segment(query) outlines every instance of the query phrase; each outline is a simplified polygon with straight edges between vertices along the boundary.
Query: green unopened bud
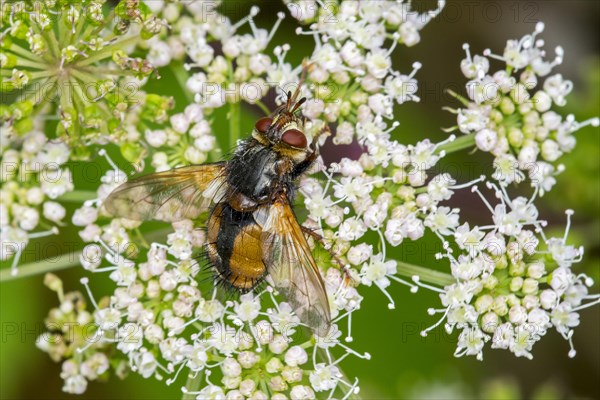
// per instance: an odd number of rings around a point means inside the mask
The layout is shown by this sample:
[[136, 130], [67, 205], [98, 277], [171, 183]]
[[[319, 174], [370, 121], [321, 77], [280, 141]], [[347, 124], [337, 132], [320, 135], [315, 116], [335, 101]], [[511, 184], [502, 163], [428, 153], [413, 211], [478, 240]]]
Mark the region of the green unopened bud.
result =
[[17, 120], [30, 116], [32, 114], [34, 105], [31, 100], [24, 100], [11, 105], [12, 116]]
[[508, 97], [503, 97], [500, 103], [500, 108], [503, 114], [508, 115], [509, 115], [513, 114], [515, 110], [515, 106], [511, 99]]
[[508, 265], [508, 261], [505, 255], [500, 255], [494, 258], [494, 260], [496, 269], [503, 269], [507, 268]]
[[25, 87], [28, 83], [30, 79], [30, 74], [26, 71], [19, 70], [17, 69], [13, 69], [12, 74], [12, 75], [9, 81], [11, 82], [14, 88], [19, 89]]
[[126, 160], [131, 163], [137, 163], [143, 156], [145, 152], [145, 148], [137, 143], [128, 142], [120, 146], [121, 153]]
[[502, 295], [495, 297], [492, 308], [492, 312], [493, 311], [500, 316], [505, 316], [508, 312], [508, 308], [506, 300], [506, 297]]
[[488, 312], [491, 308], [492, 310], [494, 300], [492, 296], [488, 294], [481, 296], [477, 298], [475, 302], [475, 306], [476, 310], [480, 313]]
[[47, 52], [47, 48], [46, 43], [43, 38], [42, 35], [38, 34], [32, 34], [34, 35], [30, 35], [28, 39], [31, 51], [35, 54], [38, 55], [42, 55], [46, 53]]
[[104, 17], [102, 11], [102, 4], [98, 2], [91, 2], [86, 8], [86, 15], [87, 21], [93, 25], [100, 25], [104, 21]]
[[24, 24], [21, 20], [17, 20], [11, 25], [10, 30], [10, 34], [14, 37], [22, 40], [26, 40], [29, 30], [26, 24]]
[[112, 59], [119, 67], [123, 68], [127, 65], [127, 61], [128, 57], [124, 51], [120, 50], [117, 50], [113, 52]]
[[524, 275], [526, 266], [524, 262], [520, 261], [520, 262], [513, 264], [510, 265], [509, 270], [509, 274], [512, 276], [522, 276]]
[[54, 274], [50, 273], [46, 273], [44, 277], [44, 285], [46, 286], [51, 290], [55, 292], [59, 293], [59, 296], [62, 296], [63, 286], [62, 280], [57, 276]]
[[508, 139], [511, 146], [516, 147], [521, 147], [523, 143], [523, 139], [524, 137], [523, 133], [520, 129], [516, 128], [511, 128], [508, 133]]
[[537, 293], [538, 289], [538, 281], [534, 279], [528, 278], [524, 280], [522, 288], [523, 293], [528, 294], [533, 294]]
[[350, 97], [350, 101], [355, 105], [359, 105], [364, 104], [368, 101], [368, 97], [367, 93], [360, 91], [355, 91]]
[[482, 282], [485, 288], [489, 290], [493, 290], [498, 284], [498, 279], [496, 276], [492, 275], [488, 275], [487, 277], [483, 278]]
[[76, 7], [70, 7], [66, 9], [66, 13], [64, 13], [64, 17], [63, 22], [67, 27], [71, 29], [77, 22], [79, 18], [80, 14], [79, 9]]
[[144, 22], [141, 34], [142, 38], [146, 40], [151, 38], [162, 31], [163, 26], [165, 26], [164, 22], [154, 16], [152, 16], [145, 20]]
[[523, 285], [523, 278], [519, 277], [516, 277], [512, 279], [510, 283], [510, 291], [512, 292], [516, 292], [520, 290]]
[[2, 52], [4, 53], [0, 53], [0, 68], [13, 68], [16, 66], [17, 60], [16, 56], [12, 54]]
[[14, 130], [21, 136], [25, 135], [33, 130], [33, 119], [31, 118], [23, 118], [15, 123], [13, 126]]

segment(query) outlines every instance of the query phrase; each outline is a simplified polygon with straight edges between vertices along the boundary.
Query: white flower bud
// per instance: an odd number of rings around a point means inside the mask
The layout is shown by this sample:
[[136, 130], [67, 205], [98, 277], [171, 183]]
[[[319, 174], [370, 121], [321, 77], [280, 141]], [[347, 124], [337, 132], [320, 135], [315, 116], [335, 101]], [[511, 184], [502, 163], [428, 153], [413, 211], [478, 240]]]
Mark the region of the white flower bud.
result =
[[98, 211], [95, 207], [85, 206], [81, 207], [74, 212], [72, 219], [73, 224], [77, 226], [86, 226], [91, 224], [95, 222], [98, 216]]
[[523, 297], [522, 303], [525, 308], [529, 310], [539, 306], [540, 300], [539, 302], [539, 298], [535, 295], [529, 294]]
[[315, 394], [313, 390], [308, 386], [303, 385], [299, 385], [293, 387], [290, 392], [290, 396], [292, 399], [299, 400], [304, 400], [313, 399], [315, 398]]
[[66, 214], [66, 210], [61, 204], [54, 202], [48, 201], [43, 204], [43, 214], [45, 218], [51, 221], [56, 222], [60, 222], [64, 218]]
[[38, 187], [35, 187], [28, 189], [26, 195], [26, 202], [32, 205], [38, 205], [42, 203], [44, 199], [44, 194], [40, 188]]
[[221, 369], [224, 375], [227, 376], [231, 377], [240, 376], [242, 371], [241, 365], [233, 358], [230, 357], [225, 359], [221, 365]]
[[249, 351], [242, 351], [238, 356], [238, 361], [242, 367], [247, 369], [250, 368], [258, 362], [260, 358], [259, 357], [256, 353]]
[[540, 112], [545, 112], [549, 110], [551, 108], [552, 104], [552, 100], [550, 96], [545, 92], [540, 90], [541, 91], [536, 92], [532, 99], [532, 101], [535, 105], [536, 110]]
[[516, 292], [520, 290], [523, 285], [523, 278], [517, 276], [512, 279], [510, 283], [510, 291], [512, 292]]
[[523, 283], [522, 289], [523, 293], [528, 294], [533, 294], [537, 293], [539, 284], [537, 280], [529, 278], [526, 278]]
[[520, 325], [526, 322], [527, 318], [527, 312], [525, 308], [519, 305], [515, 305], [510, 308], [508, 317], [509, 321], [516, 325]]
[[302, 365], [308, 361], [308, 356], [306, 352], [302, 347], [298, 346], [293, 346], [286, 352], [284, 360], [288, 366], [294, 367], [298, 365]]
[[541, 154], [543, 158], [547, 161], [552, 162], [557, 160], [562, 154], [558, 143], [551, 139], [547, 139], [542, 143], [541, 150]]
[[540, 295], [540, 305], [545, 309], [550, 309], [554, 308], [557, 304], [558, 297], [557, 293], [553, 290], [549, 289], [545, 289], [547, 290], [542, 291]]
[[481, 314], [488, 311], [492, 309], [494, 301], [494, 299], [491, 295], [487, 294], [480, 296], [476, 299], [475, 303], [475, 307], [477, 311]]
[[497, 134], [495, 131], [488, 129], [483, 129], [478, 132], [475, 136], [475, 141], [476, 145], [480, 150], [485, 151], [490, 151], [496, 146], [497, 142]]
[[265, 368], [267, 372], [271, 374], [275, 374], [282, 370], [284, 366], [280, 359], [273, 357], [266, 363]]
[[501, 295], [495, 298], [494, 301], [492, 310], [500, 316], [505, 316], [508, 312], [508, 307], [506, 301], [506, 297]]
[[253, 393], [256, 388], [256, 383], [251, 379], [246, 379], [242, 381], [241, 380], [239, 387], [239, 392], [245, 396], [249, 396]]
[[150, 146], [155, 147], [159, 147], [165, 144], [167, 140], [167, 133], [163, 130], [146, 130], [145, 134], [145, 138], [148, 143]]
[[272, 342], [270, 343], [269, 344], [269, 348], [272, 353], [276, 354], [280, 354], [284, 352], [287, 348], [288, 347], [288, 343], [286, 339], [281, 335], [275, 335]]
[[499, 316], [496, 313], [492, 312], [488, 312], [482, 316], [480, 324], [483, 331], [489, 333], [494, 333], [497, 328], [500, 322]]

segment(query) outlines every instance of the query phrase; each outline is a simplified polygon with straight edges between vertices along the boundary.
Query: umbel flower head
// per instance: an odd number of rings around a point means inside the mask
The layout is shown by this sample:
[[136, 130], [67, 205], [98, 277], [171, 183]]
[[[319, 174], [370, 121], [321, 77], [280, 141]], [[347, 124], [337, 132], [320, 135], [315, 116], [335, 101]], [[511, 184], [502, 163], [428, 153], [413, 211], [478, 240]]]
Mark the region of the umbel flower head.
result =
[[[552, 70], [564, 61], [564, 49], [558, 45], [555, 50], [555, 58], [548, 61], [543, 39], [538, 38], [545, 28], [544, 23], [538, 22], [534, 32], [518, 40], [508, 40], [502, 55], [493, 54], [489, 48], [480, 55], [471, 56], [469, 44], [464, 44], [466, 58], [462, 60], [460, 68], [467, 79], [471, 79], [466, 85], [468, 99], [452, 92], [462, 103], [465, 108], [447, 109], [457, 115], [457, 125], [450, 129], [473, 135], [477, 149], [494, 154], [495, 178], [504, 185], [524, 180], [528, 173], [532, 186], [542, 195], [553, 187], [556, 182], [555, 175], [563, 171], [564, 166], [554, 164], [564, 153], [568, 153], [575, 147], [576, 139], [573, 133], [587, 125], [598, 126], [600, 119], [594, 118], [581, 122], [575, 121], [574, 115], [562, 116], [559, 108], [566, 105], [566, 98], [573, 88], [573, 84], [559, 73], [551, 74]], [[504, 68], [491, 73], [493, 60], [504, 62]]]
[[139, 108], [142, 116], [150, 122], [164, 122], [167, 118], [166, 111], [173, 106], [168, 98], [142, 93], [139, 88], [155, 70], [154, 66], [145, 59], [131, 55], [136, 45], [158, 33], [166, 25], [154, 16], [143, 2], [123, 0], [114, 7], [102, 0], [83, 0], [75, 2], [53, 1], [38, 1], [4, 2], [0, 11], [0, 66], [2, 70], [0, 90], [13, 99], [10, 105], [0, 105], [0, 122], [3, 126], [3, 139], [21, 137], [31, 130], [33, 117], [40, 114], [57, 114], [59, 122], [56, 126], [56, 137], [74, 146], [79, 158], [90, 154], [86, 145], [96, 142], [117, 141], [126, 136], [124, 121], [128, 110]]
[[41, 118], [34, 118], [31, 131], [19, 138], [16, 142], [2, 141], [2, 157], [0, 161], [0, 181], [3, 185], [0, 189], [0, 260], [4, 261], [12, 258], [11, 273], [16, 276], [18, 262], [23, 251], [31, 239], [38, 238], [59, 233], [59, 227], [63, 227], [66, 214], [66, 208], [58, 202], [59, 198], [74, 189], [71, 172], [66, 165], [71, 155], [71, 149], [63, 142], [49, 140], [43, 132], [45, 125]]
[[46, 274], [44, 281], [46, 286], [58, 294], [59, 306], [50, 310], [48, 316], [45, 320], [45, 325], [48, 330], [39, 336], [36, 341], [37, 347], [48, 354], [56, 362], [62, 362], [62, 368], [61, 377], [64, 381], [63, 392], [74, 394], [80, 394], [86, 391], [88, 381], [101, 380], [107, 380], [111, 366], [119, 376], [124, 376], [127, 370], [127, 364], [122, 360], [111, 359], [114, 347], [111, 343], [95, 340], [99, 327], [93, 323], [93, 316], [87, 309], [86, 301], [80, 292], [74, 292], [64, 293], [62, 281], [56, 276], [52, 274]]
[[453, 246], [444, 240], [445, 253], [438, 254], [439, 259], [448, 258], [455, 282], [441, 289], [420, 283], [416, 277], [416, 283], [438, 292], [444, 309], [429, 309], [431, 315], [438, 313], [444, 314], [437, 323], [422, 332], [423, 336], [444, 322], [445, 329], [450, 333], [455, 329], [460, 330], [455, 356], [473, 355], [482, 360], [485, 343], [490, 341], [492, 349], [505, 349], [520, 357], [532, 358], [532, 347], [553, 327], [570, 345], [569, 358], [576, 355], [572, 339], [575, 327], [579, 325], [579, 311], [583, 309], [600, 303], [600, 294], [588, 294], [588, 288], [593, 285], [593, 280], [584, 274], [575, 274], [570, 267], [583, 259], [583, 248], [567, 244], [573, 210], [567, 210], [567, 225], [562, 238], [547, 238], [543, 229], [547, 222], [538, 219], [538, 211], [529, 199], [522, 197], [510, 199], [504, 187], [488, 183], [487, 187], [494, 190], [496, 198], [501, 201], [493, 207], [475, 185], [473, 189], [482, 199], [492, 214], [493, 224], [488, 226], [471, 226], [467, 223], [452, 229]]

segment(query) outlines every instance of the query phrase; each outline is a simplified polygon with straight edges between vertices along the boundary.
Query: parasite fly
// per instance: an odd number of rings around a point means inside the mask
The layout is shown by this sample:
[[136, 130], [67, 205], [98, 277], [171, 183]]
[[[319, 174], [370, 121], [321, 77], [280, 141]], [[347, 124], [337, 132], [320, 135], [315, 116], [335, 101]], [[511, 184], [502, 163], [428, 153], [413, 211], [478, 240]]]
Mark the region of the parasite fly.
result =
[[160, 220], [172, 222], [197, 218], [201, 213], [208, 211], [206, 254], [216, 277], [219, 281], [244, 293], [252, 290], [269, 275], [274, 286], [286, 299], [302, 322], [310, 327], [318, 334], [325, 336], [331, 323], [330, 308], [323, 280], [316, 264], [305, 236], [309, 232], [299, 224], [292, 208], [296, 187], [295, 183], [310, 167], [318, 156], [316, 137], [309, 144], [304, 132], [304, 120], [296, 113], [306, 98], [296, 101], [300, 85], [293, 96], [289, 91], [287, 101], [270, 115], [257, 121], [250, 137], [240, 142], [230, 161], [188, 166], [148, 175], [131, 180], [116, 188], [104, 202], [106, 210], [114, 216], [137, 220]]

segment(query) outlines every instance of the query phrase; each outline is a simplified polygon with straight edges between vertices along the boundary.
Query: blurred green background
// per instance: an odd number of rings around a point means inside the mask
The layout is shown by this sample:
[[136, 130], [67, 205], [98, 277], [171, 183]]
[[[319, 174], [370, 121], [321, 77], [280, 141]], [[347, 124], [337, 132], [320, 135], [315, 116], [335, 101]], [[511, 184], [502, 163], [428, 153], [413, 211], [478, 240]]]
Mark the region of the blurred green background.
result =
[[[506, 351], [485, 350], [483, 363], [471, 358], [453, 358], [457, 335], [447, 335], [441, 328], [423, 339], [418, 333], [435, 321], [425, 310], [439, 305], [439, 298], [423, 290], [412, 295], [405, 287], [394, 285], [391, 290], [397, 304], [396, 310], [388, 310], [386, 298], [376, 289], [365, 289], [362, 309], [353, 316], [353, 347], [360, 352], [367, 351], [372, 355], [371, 361], [349, 358], [342, 364], [347, 375], [360, 377], [363, 398], [447, 399], [456, 398], [516, 399], [521, 398], [600, 398], [600, 306], [581, 311], [581, 324], [575, 331], [574, 342], [578, 353], [575, 359], [567, 358], [568, 344], [553, 330], [534, 346], [534, 360], [518, 359]], [[443, 90], [449, 87], [462, 92], [465, 82], [458, 65], [464, 56], [462, 44], [469, 41], [473, 53], [481, 53], [486, 47], [500, 53], [507, 39], [516, 39], [533, 30], [537, 20], [547, 23], [543, 36], [550, 53], [557, 44], [565, 47], [565, 62], [555, 70], [574, 82], [575, 88], [565, 108], [580, 120], [600, 115], [599, 19], [600, 7], [598, 1], [544, 1], [448, 2], [443, 13], [423, 30], [421, 43], [412, 48], [396, 48], [394, 64], [402, 72], [409, 72], [414, 61], [422, 61], [423, 67], [417, 75], [421, 104], [408, 103], [398, 108], [396, 114], [401, 124], [395, 133], [399, 142], [412, 143], [427, 137], [437, 142], [447, 137], [440, 128], [454, 125], [453, 115], [441, 110], [442, 106], [457, 106]], [[74, 397], [61, 392], [60, 366], [35, 347], [35, 339], [43, 330], [43, 320], [49, 309], [57, 304], [56, 296], [43, 286], [41, 275], [1, 284], [0, 399], [62, 398]], [[576, 269], [587, 273], [600, 283], [600, 138], [598, 128], [588, 128], [575, 133], [579, 144], [574, 151], [560, 159], [568, 167], [552, 192], [538, 202], [542, 217], [550, 222], [550, 233], [561, 234], [565, 222], [564, 208], [573, 208], [576, 212], [570, 242], [585, 245], [586, 255]], [[107, 383], [91, 383], [81, 399], [110, 398], [157, 399], [180, 398], [179, 382], [171, 386], [132, 374], [123, 382], [114, 377]], [[440, 249], [437, 239], [429, 238], [418, 246], [413, 243], [402, 244], [392, 256], [414, 263], [445, 268], [435, 263], [434, 254]], [[294, 36], [295, 23], [288, 19], [278, 32], [273, 44], [292, 43], [291, 61], [300, 61], [312, 46], [312, 38]], [[154, 91], [175, 96], [179, 111], [187, 104], [183, 92], [170, 84], [175, 79], [168, 69], [161, 72], [162, 79], [151, 84]], [[485, 217], [479, 202], [467, 194], [461, 195], [454, 202], [467, 206], [462, 217], [479, 223]], [[263, 9], [256, 22], [260, 26], [271, 26], [276, 12], [283, 8], [280, 2], [259, 2]], [[446, 160], [460, 166], [467, 161], [476, 162], [484, 169], [492, 160], [487, 154], [468, 155], [464, 152]], [[58, 273], [64, 279], [66, 290], [82, 290], [79, 280], [84, 271], [76, 268]], [[105, 275], [96, 274], [93, 281], [96, 297], [111, 293], [112, 284]], [[224, 10], [234, 19], [245, 16], [250, 3], [227, 4]], [[57, 248], [65, 250], [65, 244], [77, 241], [76, 231], [63, 230]], [[249, 131], [253, 124], [252, 110], [246, 108], [242, 131]], [[434, 2], [415, 2], [416, 8], [432, 9]], [[223, 126], [214, 130], [226, 135], [226, 121], [223, 117]], [[30, 253], [22, 262], [32, 261], [35, 257]], [[465, 175], [461, 181], [473, 178]]]

